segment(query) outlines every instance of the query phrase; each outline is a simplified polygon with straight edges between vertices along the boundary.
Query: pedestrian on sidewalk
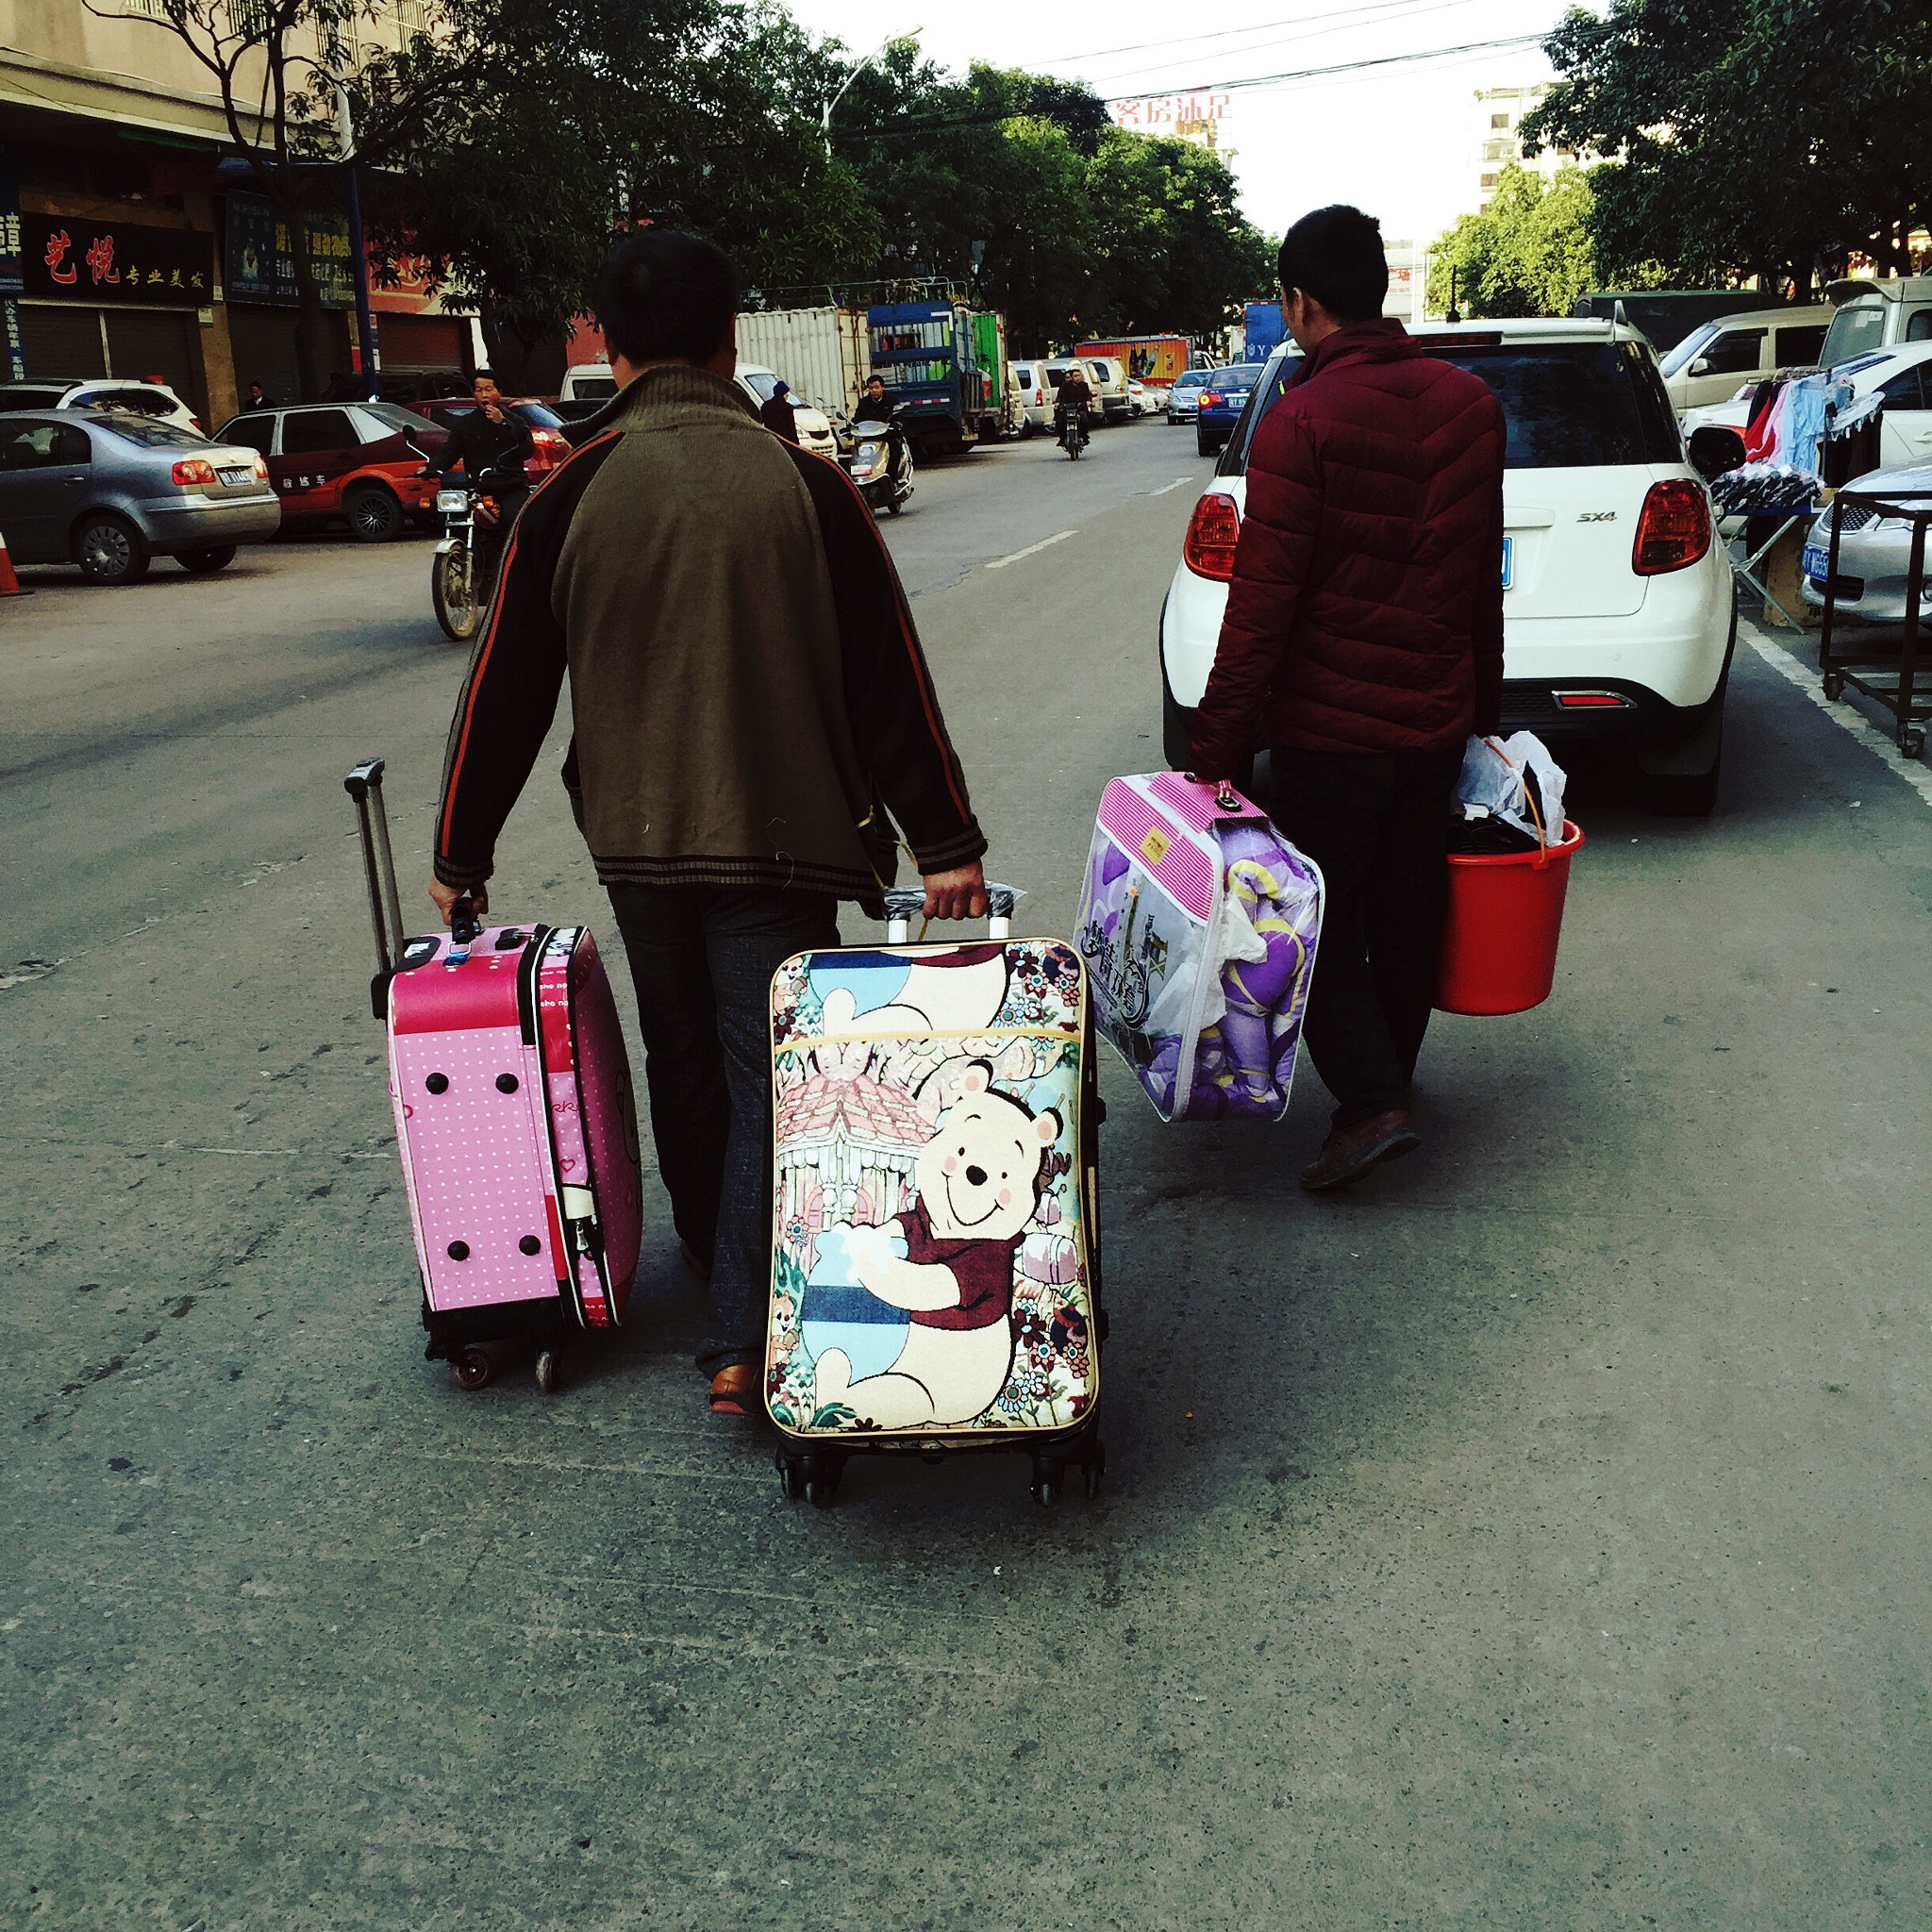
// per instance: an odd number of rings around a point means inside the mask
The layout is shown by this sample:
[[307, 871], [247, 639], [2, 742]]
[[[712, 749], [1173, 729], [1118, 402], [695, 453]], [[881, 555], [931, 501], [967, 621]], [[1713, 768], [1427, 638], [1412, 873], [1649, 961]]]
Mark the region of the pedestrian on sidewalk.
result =
[[787, 383], [780, 378], [774, 384], [772, 396], [759, 410], [760, 419], [768, 429], [787, 442], [796, 444], [798, 441], [795, 421], [795, 407]]
[[871, 514], [843, 472], [766, 434], [733, 376], [737, 274], [723, 252], [697, 237], [653, 228], [622, 241], [601, 268], [594, 302], [620, 391], [527, 505], [515, 529], [494, 613], [477, 646], [452, 721], [430, 891], [445, 916], [464, 891], [484, 909], [497, 838], [542, 744], [567, 671], [575, 732], [562, 774], [625, 941], [637, 993], [654, 1141], [686, 1257], [709, 1282], [709, 1314], [698, 1357], [715, 1412], [749, 1414], [758, 1402], [771, 1261], [769, 983], [792, 953], [838, 945], [837, 904], [856, 900], [874, 917], [894, 871], [894, 821], [923, 874], [928, 917], [963, 919], [985, 911], [981, 836], [901, 585]]
[[1336, 1104], [1330, 1135], [1301, 1183], [1315, 1191], [1341, 1186], [1421, 1144], [1411, 1121], [1411, 1079], [1431, 1010], [1446, 886], [1446, 841], [1452, 797], [1467, 737], [1499, 729], [1503, 652], [1501, 564], [1506, 419], [1481, 378], [1424, 354], [1397, 321], [1380, 315], [1389, 277], [1378, 223], [1352, 207], [1314, 210], [1289, 229], [1278, 255], [1284, 320], [1306, 358], [1255, 433], [1248, 459], [1246, 503], [1216, 659], [1192, 728], [1193, 769], [1206, 778], [1245, 772], [1258, 740], [1270, 748], [1275, 822], [1324, 871], [1327, 899], [1303, 1038]]

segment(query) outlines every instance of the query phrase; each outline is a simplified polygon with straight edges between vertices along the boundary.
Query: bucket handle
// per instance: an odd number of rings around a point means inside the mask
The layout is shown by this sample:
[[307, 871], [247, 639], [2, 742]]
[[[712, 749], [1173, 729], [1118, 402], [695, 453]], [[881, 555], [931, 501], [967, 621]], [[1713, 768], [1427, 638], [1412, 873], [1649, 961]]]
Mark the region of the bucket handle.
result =
[[1532, 862], [1533, 869], [1545, 870], [1550, 860], [1551, 849], [1545, 826], [1535, 796], [1520, 770], [1492, 738], [1485, 738], [1481, 741], [1517, 775], [1524, 798], [1537, 830], [1539, 841], [1537, 854]]

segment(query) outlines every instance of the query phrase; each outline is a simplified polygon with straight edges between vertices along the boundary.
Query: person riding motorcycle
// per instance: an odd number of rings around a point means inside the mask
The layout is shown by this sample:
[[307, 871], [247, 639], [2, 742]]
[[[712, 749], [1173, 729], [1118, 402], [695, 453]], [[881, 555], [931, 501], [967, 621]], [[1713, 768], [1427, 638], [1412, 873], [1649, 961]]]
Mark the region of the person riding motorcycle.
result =
[[480, 513], [477, 520], [477, 563], [491, 565], [529, 491], [525, 463], [536, 455], [532, 429], [503, 404], [500, 389], [490, 370], [477, 370], [473, 378], [473, 395], [477, 408], [456, 420], [440, 453], [430, 460], [422, 475], [441, 479], [459, 464], [473, 492], [488, 491], [499, 505], [494, 525], [486, 525]]
[[1074, 430], [1083, 444], [1089, 441], [1089, 413], [1094, 398], [1094, 391], [1087, 380], [1083, 370], [1077, 366], [1064, 378], [1056, 394], [1056, 425], [1058, 438], [1063, 444], [1067, 438], [1069, 420], [1073, 421]]
[[882, 377], [874, 375], [870, 376], [851, 420], [854, 431], [861, 436], [865, 434], [864, 425], [870, 424], [883, 426], [888, 446], [889, 466], [896, 472], [905, 441], [905, 433], [899, 422], [896, 405], [888, 398]]

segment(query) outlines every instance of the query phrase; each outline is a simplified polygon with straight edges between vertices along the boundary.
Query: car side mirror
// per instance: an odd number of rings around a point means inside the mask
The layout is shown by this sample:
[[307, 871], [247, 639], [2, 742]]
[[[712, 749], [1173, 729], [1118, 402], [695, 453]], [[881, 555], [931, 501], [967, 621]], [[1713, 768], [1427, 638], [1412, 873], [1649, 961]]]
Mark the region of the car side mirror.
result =
[[1749, 459], [1743, 438], [1736, 429], [1717, 425], [1705, 425], [1692, 431], [1689, 440], [1688, 456], [1692, 466], [1707, 483], [1741, 466]]
[[1700, 357], [1693, 359], [1686, 374], [1692, 378], [1703, 376], [1709, 373], [1709, 362], [1707, 358]]

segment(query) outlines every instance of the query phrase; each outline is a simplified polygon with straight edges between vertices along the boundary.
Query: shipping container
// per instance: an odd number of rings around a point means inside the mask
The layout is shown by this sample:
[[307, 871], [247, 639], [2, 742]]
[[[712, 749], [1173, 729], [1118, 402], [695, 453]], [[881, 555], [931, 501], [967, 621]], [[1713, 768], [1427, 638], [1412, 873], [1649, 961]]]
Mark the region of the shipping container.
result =
[[1167, 388], [1191, 365], [1191, 346], [1187, 338], [1175, 335], [1085, 341], [1077, 344], [1074, 353], [1080, 358], [1097, 357], [1117, 359], [1124, 364], [1126, 375]]
[[871, 370], [866, 315], [855, 309], [820, 308], [740, 312], [736, 322], [736, 351], [741, 361], [766, 367], [784, 378], [797, 401], [816, 407], [830, 414], [850, 416]]

